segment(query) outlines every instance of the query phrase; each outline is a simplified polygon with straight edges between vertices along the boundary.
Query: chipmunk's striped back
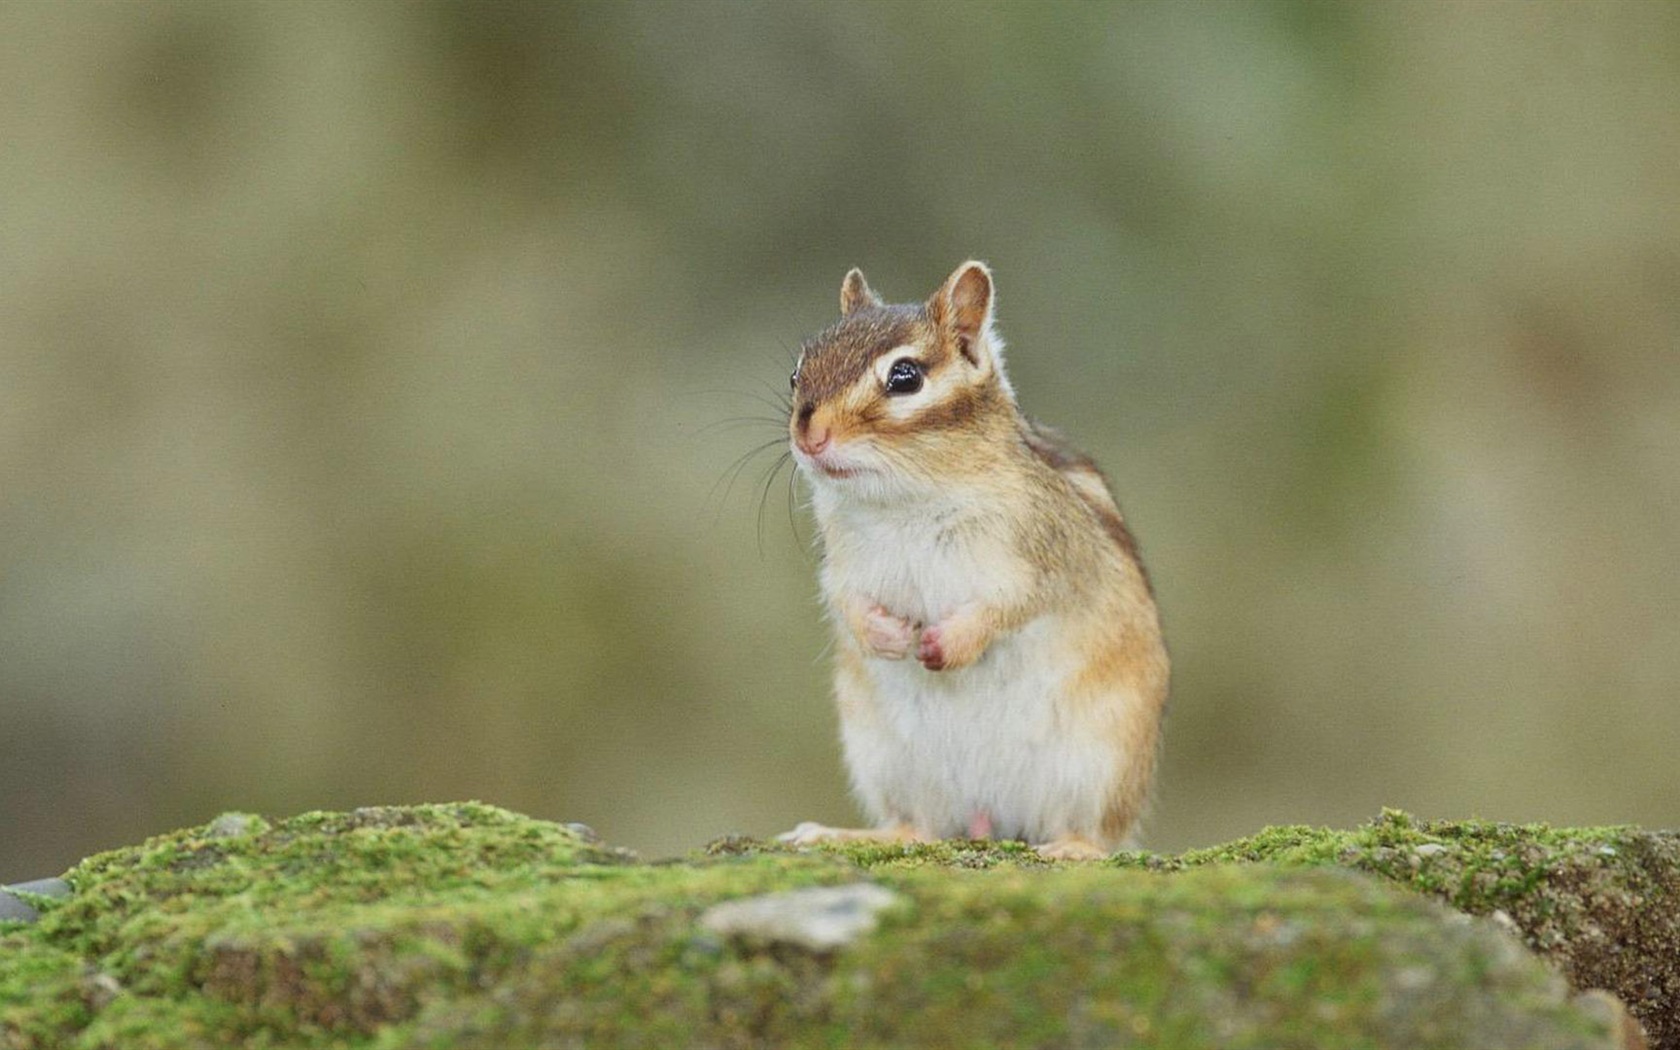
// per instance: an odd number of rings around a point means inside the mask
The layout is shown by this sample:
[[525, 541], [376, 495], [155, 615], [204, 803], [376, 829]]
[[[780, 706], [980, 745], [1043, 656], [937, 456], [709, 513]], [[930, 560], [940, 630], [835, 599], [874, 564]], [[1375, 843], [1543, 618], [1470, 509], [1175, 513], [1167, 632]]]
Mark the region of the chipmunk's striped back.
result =
[[1138, 545], [1126, 523], [1106, 477], [1091, 457], [1071, 445], [1060, 432], [1027, 419], [1023, 436], [1029, 448], [1047, 465], [1059, 472], [1072, 483], [1110, 537], [1137, 568], [1152, 596], [1153, 587], [1143, 563]]

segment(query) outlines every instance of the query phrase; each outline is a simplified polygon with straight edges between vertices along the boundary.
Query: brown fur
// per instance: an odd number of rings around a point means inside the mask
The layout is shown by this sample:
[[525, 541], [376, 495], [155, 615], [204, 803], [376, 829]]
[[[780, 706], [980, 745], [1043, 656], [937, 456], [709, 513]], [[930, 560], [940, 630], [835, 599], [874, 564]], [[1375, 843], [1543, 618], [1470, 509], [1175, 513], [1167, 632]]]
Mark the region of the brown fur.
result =
[[1105, 475], [1090, 456], [1070, 445], [1059, 431], [1024, 418], [1023, 439], [1031, 450], [1045, 463], [1074, 482], [1083, 502], [1094, 512], [1104, 529], [1138, 571], [1152, 597], [1155, 589], [1142, 560], [1140, 548], [1125, 522]]
[[928, 342], [933, 329], [923, 307], [896, 305], [881, 307], [861, 307], [807, 341], [802, 348], [801, 362], [796, 375], [796, 403], [800, 406], [821, 406], [832, 402], [853, 387], [870, 369], [875, 359], [899, 346]]
[[874, 431], [880, 434], [913, 434], [933, 430], [951, 430], [974, 426], [975, 419], [988, 414], [996, 414], [1002, 407], [1003, 394], [996, 384], [991, 384], [959, 390], [951, 397], [930, 407], [912, 418], [901, 422], [881, 419]]
[[[1113, 726], [1117, 747], [1130, 760], [1113, 786], [1104, 810], [1101, 830], [1104, 840], [1116, 846], [1135, 830], [1147, 806], [1159, 752], [1159, 719], [1164, 710], [1168, 684], [1168, 663], [1158, 630], [1151, 630], [1153, 617], [1141, 616], [1141, 609], [1114, 608], [1100, 619], [1100, 630], [1084, 644], [1090, 657], [1069, 691], [1074, 698], [1103, 696], [1116, 682], [1133, 683], [1137, 689], [1136, 702], [1143, 705], [1145, 717], [1119, 718]], [[1114, 624], [1127, 624], [1129, 629], [1115, 630]]]

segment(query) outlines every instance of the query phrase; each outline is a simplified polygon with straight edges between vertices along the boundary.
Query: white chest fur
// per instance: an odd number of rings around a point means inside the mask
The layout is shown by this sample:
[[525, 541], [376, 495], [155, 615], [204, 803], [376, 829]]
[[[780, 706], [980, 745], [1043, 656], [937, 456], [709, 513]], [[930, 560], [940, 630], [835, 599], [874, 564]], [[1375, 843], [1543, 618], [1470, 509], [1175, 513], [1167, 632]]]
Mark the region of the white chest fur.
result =
[[823, 520], [826, 550], [822, 581], [826, 596], [833, 602], [846, 595], [862, 596], [915, 623], [935, 623], [963, 603], [1002, 599], [1012, 590], [1031, 586], [1031, 573], [994, 528], [988, 529], [957, 501], [927, 501], [888, 507], [818, 506], [819, 520]]
[[[999, 635], [978, 663], [959, 670], [929, 671], [914, 659], [863, 658], [862, 672], [840, 675], [843, 743], [856, 794], [878, 823], [909, 822], [925, 835], [962, 836], [982, 814], [996, 835], [1042, 842], [1097, 823], [1123, 757], [1115, 751], [1113, 727], [1128, 697], [1073, 701], [1068, 687], [1079, 666], [1077, 653], [1065, 642], [1064, 613], [1054, 609], [1014, 631]], [[966, 602], [989, 602], [1034, 584], [1032, 568], [1006, 544], [1006, 532], [964, 519], [954, 506], [935, 503], [891, 513], [818, 506], [828, 548], [823, 575], [824, 594], [836, 605], [853, 596], [920, 624], [933, 624]]]

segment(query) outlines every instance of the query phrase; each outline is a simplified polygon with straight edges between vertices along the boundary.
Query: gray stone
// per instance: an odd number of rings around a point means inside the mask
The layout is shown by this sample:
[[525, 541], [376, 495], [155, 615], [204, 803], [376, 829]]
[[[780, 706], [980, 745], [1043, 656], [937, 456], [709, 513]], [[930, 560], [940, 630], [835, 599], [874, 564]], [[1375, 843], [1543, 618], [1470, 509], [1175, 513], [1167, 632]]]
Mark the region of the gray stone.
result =
[[726, 902], [708, 909], [700, 918], [701, 925], [710, 932], [759, 942], [789, 944], [815, 952], [825, 952], [840, 948], [877, 927], [879, 913], [901, 899], [897, 893], [872, 883], [859, 883], [840, 886], [814, 888], [774, 893]]
[[0, 889], [0, 920], [34, 922], [39, 918], [39, 914], [35, 909], [6, 890]]
[[71, 887], [64, 879], [48, 878], [0, 887], [0, 920], [34, 922], [39, 919], [39, 911], [18, 895], [31, 894], [44, 897], [61, 898], [70, 896]]
[[3, 888], [10, 891], [60, 899], [69, 897], [72, 891], [69, 883], [59, 878], [48, 878], [10, 885]]

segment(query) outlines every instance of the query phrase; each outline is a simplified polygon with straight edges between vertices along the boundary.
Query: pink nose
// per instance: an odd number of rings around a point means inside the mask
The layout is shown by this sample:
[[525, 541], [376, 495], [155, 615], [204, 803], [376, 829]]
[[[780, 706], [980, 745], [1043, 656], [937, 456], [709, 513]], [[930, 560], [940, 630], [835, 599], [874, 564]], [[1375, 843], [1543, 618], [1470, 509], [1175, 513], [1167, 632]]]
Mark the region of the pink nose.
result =
[[811, 427], [797, 437], [796, 442], [801, 451], [810, 456], [815, 456], [821, 453], [831, 442], [831, 432], [825, 427]]

